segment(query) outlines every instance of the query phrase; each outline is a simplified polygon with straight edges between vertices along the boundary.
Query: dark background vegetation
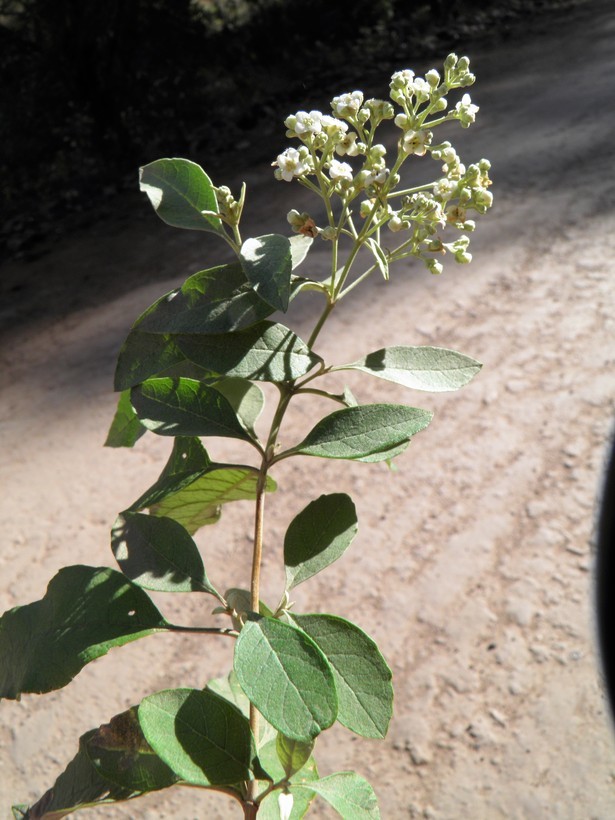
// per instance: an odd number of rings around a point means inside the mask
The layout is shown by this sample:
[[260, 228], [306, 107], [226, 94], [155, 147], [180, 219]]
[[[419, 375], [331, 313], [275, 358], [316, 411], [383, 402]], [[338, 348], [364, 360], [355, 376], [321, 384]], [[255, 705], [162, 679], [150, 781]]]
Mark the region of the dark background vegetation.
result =
[[231, 162], [236, 149], [250, 147], [278, 128], [283, 117], [323, 93], [350, 90], [357, 72], [352, 63], [360, 61], [362, 78], [399, 68], [435, 53], [439, 57], [476, 36], [501, 37], [566, 4], [555, 0], [413, 0], [355, 0], [347, 5], [324, 0], [63, 0], [0, 0], [0, 174], [3, 182], [0, 209], [0, 258], [32, 256], [73, 227], [104, 216], [113, 198], [127, 186], [135, 187], [135, 168], [158, 157], [183, 155], [222, 163]]

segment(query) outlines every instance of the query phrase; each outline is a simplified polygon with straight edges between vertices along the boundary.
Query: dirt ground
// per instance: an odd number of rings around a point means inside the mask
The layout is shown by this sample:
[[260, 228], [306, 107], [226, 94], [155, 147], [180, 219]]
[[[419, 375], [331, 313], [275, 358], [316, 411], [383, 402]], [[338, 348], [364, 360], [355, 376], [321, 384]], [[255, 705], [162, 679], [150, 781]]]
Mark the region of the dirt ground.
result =
[[[318, 757], [321, 773], [354, 767], [373, 782], [384, 818], [604, 820], [615, 817], [615, 748], [594, 645], [592, 549], [601, 478], [613, 421], [615, 300], [611, 280], [615, 249], [615, 13], [609, 0], [584, 2], [542, 32], [469, 52], [478, 80], [471, 97], [482, 107], [473, 129], [450, 132], [464, 159], [491, 158], [496, 204], [473, 239], [475, 260], [469, 268], [449, 265], [441, 277], [431, 277], [417, 265], [397, 268], [389, 285], [375, 279], [345, 303], [324, 331], [318, 350], [328, 361], [347, 362], [387, 344], [432, 344], [459, 349], [485, 363], [479, 378], [458, 394], [417, 394], [369, 377], [346, 379], [362, 401], [408, 401], [437, 413], [391, 473], [384, 466], [297, 459], [278, 465], [279, 492], [269, 499], [263, 598], [277, 603], [282, 580], [280, 540], [293, 515], [320, 492], [347, 491], [357, 504], [361, 534], [341, 562], [297, 590], [298, 611], [331, 611], [357, 621], [377, 639], [394, 672], [395, 716], [386, 741], [364, 741], [336, 728], [321, 738]], [[207, 264], [216, 240], [166, 228], [141, 201], [142, 215], [93, 227], [33, 262], [8, 265], [1, 272], [4, 317], [12, 327], [2, 337], [0, 512], [2, 531], [0, 611], [42, 597], [48, 580], [66, 563], [113, 564], [107, 533], [116, 515], [154, 481], [167, 457], [170, 442], [146, 435], [132, 452], [101, 447], [116, 403], [111, 384], [115, 356], [133, 318], [159, 294]], [[198, 685], [229, 670], [231, 642], [162, 635], [116, 650], [88, 667], [60, 692], [0, 704], [0, 816], [9, 818], [11, 802], [33, 801], [47, 788], [76, 751], [78, 736], [159, 688]], [[221, 588], [247, 584], [251, 506], [242, 502], [227, 508], [220, 523], [199, 533], [209, 577]], [[176, 788], [118, 808], [91, 810], [92, 818], [233, 819], [238, 812], [226, 798]], [[248, 181], [248, 210], [254, 231], [282, 230], [287, 209], [304, 204], [298, 188], [275, 181], [267, 164], [245, 168], [239, 151], [235, 178], [218, 182]], [[176, 622], [201, 625], [206, 616], [200, 596], [157, 597], [165, 613]], [[291, 417], [283, 438], [292, 442], [308, 428], [318, 407], [306, 403]], [[153, 283], [127, 288], [113, 301], [98, 300], [106, 276], [145, 282], [150, 269]], [[42, 292], [27, 303], [6, 296], [27, 273]], [[312, 303], [288, 320], [301, 333], [314, 322]], [[215, 458], [232, 457], [234, 444], [215, 444]], [[325, 265], [324, 243], [309, 264]], [[282, 127], [270, 158], [284, 145]], [[319, 803], [312, 817], [331, 817]], [[399, 68], [413, 64], [404, 54]]]

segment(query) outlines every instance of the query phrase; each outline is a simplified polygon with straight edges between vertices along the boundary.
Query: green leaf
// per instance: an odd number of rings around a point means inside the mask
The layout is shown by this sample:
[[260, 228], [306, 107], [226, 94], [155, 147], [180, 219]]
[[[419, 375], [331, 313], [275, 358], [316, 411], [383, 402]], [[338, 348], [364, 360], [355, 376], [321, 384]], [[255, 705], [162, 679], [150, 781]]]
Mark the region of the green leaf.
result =
[[201, 786], [218, 785], [232, 785], [249, 779], [255, 750], [248, 719], [236, 707], [211, 690], [177, 689], [163, 691], [145, 698], [139, 706], [138, 715], [143, 734], [155, 752], [180, 778], [188, 783]]
[[389, 381], [414, 389], [435, 392], [451, 391], [456, 390], [467, 384], [480, 371], [482, 364], [458, 352], [441, 348], [425, 346], [395, 346], [378, 350], [351, 364], [332, 368], [332, 370], [347, 369], [359, 370]]
[[292, 267], [291, 245], [288, 238], [279, 234], [269, 234], [262, 236], [248, 239], [243, 243], [239, 255], [243, 271], [257, 294], [265, 301], [277, 310], [287, 311], [290, 295], [290, 283]]
[[284, 770], [285, 776], [289, 778], [303, 768], [311, 756], [314, 746], [314, 740], [307, 743], [288, 738], [278, 732], [276, 743], [276, 749], [278, 758]]
[[176, 334], [198, 333], [203, 334], [232, 332], [246, 328], [268, 317], [274, 312], [274, 308], [258, 296], [247, 279], [240, 264], [236, 262], [219, 266], [195, 273], [187, 279], [181, 287], [164, 295], [145, 311], [136, 321], [132, 328], [151, 333]]
[[393, 691], [391, 671], [374, 641], [353, 623], [332, 615], [294, 615], [293, 619], [317, 644], [326, 657], [333, 670], [339, 702], [338, 721], [352, 731], [362, 736], [372, 738], [385, 738], [392, 713]]
[[286, 588], [290, 590], [328, 566], [340, 557], [352, 542], [357, 532], [358, 526], [355, 507], [349, 495], [341, 494], [323, 495], [311, 503], [294, 518], [286, 533], [284, 543], [284, 559], [286, 575]]
[[313, 243], [313, 238], [305, 235], [297, 234], [289, 237], [292, 265], [292, 270], [296, 269], [304, 260]]
[[140, 190], [146, 193], [159, 217], [168, 224], [175, 227], [213, 232], [222, 235], [226, 234], [221, 220], [212, 214], [218, 214], [218, 204], [211, 180], [200, 166], [186, 159], [176, 158], [165, 158], [153, 162], [140, 168]]
[[[251, 611], [251, 595], [250, 590], [238, 588], [231, 588], [226, 591], [224, 596], [228, 604], [244, 619]], [[268, 617], [273, 617], [273, 613], [261, 599], [259, 602], [259, 614]]]
[[[318, 780], [318, 773], [314, 757], [309, 757], [302, 767], [289, 778], [290, 787], [289, 791], [293, 796], [293, 803], [290, 820], [300, 820], [307, 812], [315, 794], [305, 789], [295, 789], [294, 785], [308, 785], [313, 781]], [[277, 740], [273, 739], [259, 748], [259, 759], [262, 765], [274, 780], [274, 782], [280, 782], [287, 777], [278, 757], [277, 748]], [[278, 799], [281, 792], [277, 790], [267, 796], [260, 805], [258, 816], [258, 820], [280, 820], [280, 813]], [[264, 788], [269, 784], [263, 784]]]
[[123, 391], [128, 389], [150, 377], [163, 373], [170, 368], [185, 361], [185, 357], [175, 343], [172, 337], [167, 334], [161, 334], [147, 333], [137, 329], [130, 332], [120, 350], [115, 372], [114, 385], [116, 391]]
[[147, 432], [146, 428], [142, 425], [133, 409], [131, 404], [129, 391], [123, 391], [120, 395], [116, 412], [107, 436], [104, 446], [111, 447], [132, 447], [140, 437]]
[[246, 379], [279, 382], [300, 378], [322, 360], [311, 352], [305, 343], [281, 323], [263, 322], [248, 329], [234, 333], [203, 335], [187, 334], [174, 337], [178, 347], [186, 358], [210, 373]]
[[[239, 500], [251, 500], [256, 498], [258, 475], [254, 468], [238, 466], [229, 466], [212, 464], [203, 475], [175, 492], [170, 492], [162, 499], [150, 507], [152, 515], [169, 517], [180, 523], [191, 534], [204, 525], [215, 523], [220, 516], [220, 505]], [[265, 490], [272, 493], [277, 487], [275, 481], [268, 475]]]
[[107, 653], [111, 649], [166, 628], [167, 624], [144, 591], [116, 571], [108, 568], [96, 568], [78, 565], [64, 568], [51, 580], [43, 599], [8, 611], [0, 619], [0, 697], [15, 699], [24, 692], [41, 693], [64, 687], [86, 664]]
[[205, 449], [198, 438], [177, 436], [174, 440], [172, 452], [158, 480], [135, 502], [129, 507], [130, 511], [136, 511], [152, 506], [168, 495], [176, 492], [202, 475], [212, 463]]
[[210, 680], [207, 684], [206, 688], [212, 691], [232, 704], [242, 712], [246, 718], [249, 718], [250, 710], [250, 702], [240, 686], [233, 669], [227, 676]]
[[235, 412], [226, 398], [217, 390], [193, 379], [178, 377], [180, 378], [151, 378], [131, 390], [131, 402], [143, 425], [148, 429], [159, 435], [180, 436], [215, 436], [236, 438], [253, 443], [252, 438], [240, 423]]
[[426, 427], [434, 415], [430, 412], [402, 405], [375, 404], [345, 408], [334, 412], [320, 421], [300, 444], [282, 455], [298, 454], [343, 459], [359, 459], [395, 448], [408, 441], [412, 436]]
[[[89, 758], [85, 744], [96, 732], [88, 732], [80, 738], [78, 753], [59, 776], [52, 787], [31, 807], [14, 807], [15, 817], [21, 817], [25, 820], [59, 820], [77, 810], [106, 803], [123, 801], [141, 794], [131, 789], [125, 788], [103, 777], [97, 770]], [[20, 810], [21, 814], [16, 813], [15, 809]]]
[[163, 592], [184, 592], [199, 591], [217, 595], [207, 576], [198, 548], [184, 527], [171, 518], [151, 516], [127, 511], [120, 515], [113, 526], [111, 544], [116, 559], [123, 573], [140, 587]]
[[104, 779], [131, 791], [143, 793], [166, 788], [178, 782], [179, 778], [155, 753], [144, 737], [137, 716], [137, 707], [132, 707], [126, 711], [112, 718], [110, 722], [83, 736], [81, 744], [95, 769]]
[[321, 651], [307, 635], [294, 627], [269, 617], [245, 623], [235, 646], [234, 669], [240, 684], [250, 700], [272, 726], [289, 738], [308, 742], [333, 723], [337, 713], [337, 698], [332, 670]]
[[[239, 709], [245, 717], [249, 719], [250, 713], [250, 702], [241, 688], [233, 669], [227, 676], [211, 680], [207, 684], [207, 688], [231, 703]], [[261, 715], [259, 719], [259, 739], [258, 743], [259, 747], [273, 740], [274, 744], [277, 735], [276, 731]], [[228, 601], [228, 592], [224, 594]]]
[[377, 820], [381, 817], [376, 796], [370, 784], [362, 777], [354, 772], [339, 772], [305, 785], [296, 786], [297, 791], [307, 789], [315, 792], [329, 803], [339, 814], [345, 820]]
[[396, 457], [406, 451], [410, 443], [410, 439], [392, 448], [357, 459], [355, 460], [364, 463], [376, 463], [384, 461], [391, 462]]
[[257, 439], [255, 424], [264, 408], [265, 400], [263, 393], [258, 386], [245, 379], [229, 377], [217, 380], [214, 385], [216, 389], [226, 397], [242, 424], [255, 440]]
[[371, 251], [382, 274], [385, 281], [389, 281], [389, 264], [387, 256], [378, 242], [372, 238], [368, 238], [366, 241], [366, 245]]

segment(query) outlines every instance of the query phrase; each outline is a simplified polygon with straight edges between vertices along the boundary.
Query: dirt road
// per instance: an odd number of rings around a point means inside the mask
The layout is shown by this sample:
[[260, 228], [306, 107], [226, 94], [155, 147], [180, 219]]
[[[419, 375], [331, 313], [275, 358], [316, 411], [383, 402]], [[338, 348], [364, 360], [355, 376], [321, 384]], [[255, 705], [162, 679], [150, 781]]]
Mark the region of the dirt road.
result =
[[[360, 623], [376, 638], [395, 672], [395, 717], [387, 740], [369, 743], [335, 729], [322, 740], [319, 760], [322, 773], [354, 766], [376, 786], [384, 818], [606, 820], [615, 816], [615, 747], [596, 665], [593, 614], [592, 543], [602, 470], [613, 421], [615, 300], [612, 283], [615, 254], [615, 12], [606, 1], [584, 3], [544, 33], [469, 53], [479, 79], [471, 95], [481, 108], [476, 127], [451, 137], [465, 159], [491, 158], [496, 204], [473, 241], [474, 262], [432, 278], [417, 266], [398, 269], [389, 285], [375, 279], [334, 317], [323, 334], [320, 353], [332, 361], [351, 361], [386, 344], [434, 344], [458, 349], [485, 363], [480, 376], [459, 394], [411, 396], [416, 405], [436, 410], [434, 422], [412, 445], [393, 474], [381, 465], [317, 463], [308, 459], [279, 465], [280, 492], [270, 501], [263, 597], [279, 596], [281, 538], [292, 515], [327, 488], [349, 491], [357, 505], [361, 535], [341, 562], [297, 591], [297, 609], [334, 611]], [[112, 564], [107, 535], [114, 516], [153, 482], [167, 457], [169, 443], [148, 436], [129, 452], [101, 448], [114, 407], [111, 380], [116, 352], [134, 316], [165, 289], [160, 283], [139, 288], [111, 303], [53, 314], [13, 330], [2, 347], [0, 510], [2, 529], [0, 611], [41, 597], [50, 578], [64, 563]], [[158, 635], [93, 662], [64, 691], [0, 704], [0, 814], [8, 817], [10, 803], [32, 801], [44, 791], [75, 752], [78, 736], [155, 690], [169, 686], [196, 686], [227, 671], [230, 646]], [[49, 270], [49, 303], [70, 306], [71, 293], [59, 291], [52, 273], [64, 264], [95, 282], [111, 265], [152, 270], [170, 286], [206, 264], [207, 240], [166, 228], [153, 220], [88, 231], [29, 267], [38, 280]], [[209, 576], [221, 586], [246, 585], [251, 509], [242, 502], [200, 536]], [[113, 818], [232, 818], [234, 810], [226, 800], [179, 789], [89, 816]], [[281, 230], [286, 211], [298, 203], [296, 187], [275, 182], [267, 165], [244, 172], [239, 154], [236, 178], [249, 182], [248, 208], [256, 231]], [[408, 400], [403, 389], [365, 378], [347, 380], [362, 400]], [[187, 598], [162, 604], [168, 616], [186, 623], [202, 623], [201, 602]], [[310, 406], [305, 404], [284, 432], [289, 441], [310, 424]], [[300, 331], [313, 321], [306, 310], [295, 317]], [[14, 266], [5, 273], [16, 280], [23, 271]], [[282, 128], [271, 158], [284, 144]], [[313, 816], [330, 817], [321, 806]]]

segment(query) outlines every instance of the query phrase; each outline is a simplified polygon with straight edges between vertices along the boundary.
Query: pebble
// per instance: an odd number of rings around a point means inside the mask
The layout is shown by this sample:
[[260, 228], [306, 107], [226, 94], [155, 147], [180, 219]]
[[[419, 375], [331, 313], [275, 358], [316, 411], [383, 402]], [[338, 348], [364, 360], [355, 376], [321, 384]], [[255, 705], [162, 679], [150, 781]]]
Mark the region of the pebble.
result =
[[490, 715], [496, 723], [503, 727], [506, 727], [506, 722], [505, 717], [502, 713], [495, 709], [490, 709], [489, 712]]
[[546, 649], [538, 645], [531, 645], [529, 648], [532, 655], [535, 661], [539, 663], [543, 663], [549, 660], [549, 655]]
[[534, 607], [526, 600], [519, 598], [507, 599], [505, 610], [506, 614], [511, 621], [523, 627], [527, 626], [531, 623], [534, 613]]

